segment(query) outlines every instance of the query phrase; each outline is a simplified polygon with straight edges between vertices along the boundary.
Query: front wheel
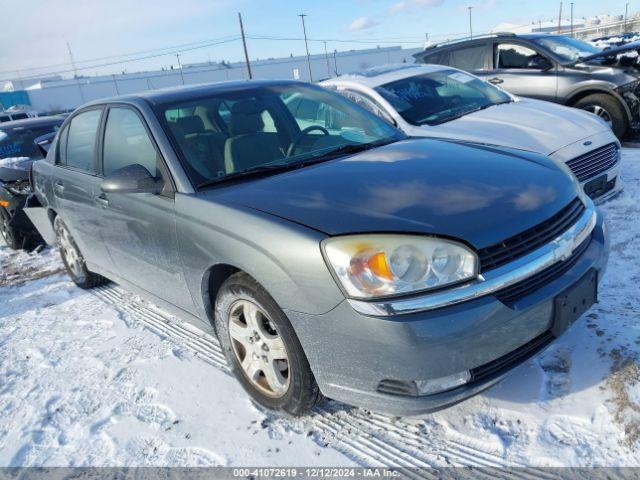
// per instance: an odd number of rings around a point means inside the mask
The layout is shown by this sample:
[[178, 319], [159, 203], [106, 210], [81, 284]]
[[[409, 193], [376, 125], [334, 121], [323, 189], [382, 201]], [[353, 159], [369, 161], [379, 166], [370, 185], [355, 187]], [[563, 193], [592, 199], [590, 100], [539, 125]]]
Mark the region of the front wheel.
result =
[[291, 325], [284, 313], [262, 286], [245, 273], [239, 273], [230, 277], [222, 286], [217, 297], [215, 313], [215, 323], [217, 334], [231, 370], [252, 399], [262, 406], [272, 410], [283, 411], [296, 416], [305, 414], [321, 399], [321, 395], [305, 354]]
[[63, 220], [57, 215], [54, 220], [54, 229], [56, 236], [56, 241], [63, 262], [69, 275], [76, 285], [83, 289], [89, 289], [100, 285], [106, 283], [107, 279], [99, 275], [88, 270], [85, 260]]
[[592, 94], [581, 99], [573, 105], [576, 107], [588, 111], [602, 118], [611, 128], [616, 136], [621, 140], [629, 129], [629, 125], [625, 111], [618, 100], [610, 95], [604, 94]]

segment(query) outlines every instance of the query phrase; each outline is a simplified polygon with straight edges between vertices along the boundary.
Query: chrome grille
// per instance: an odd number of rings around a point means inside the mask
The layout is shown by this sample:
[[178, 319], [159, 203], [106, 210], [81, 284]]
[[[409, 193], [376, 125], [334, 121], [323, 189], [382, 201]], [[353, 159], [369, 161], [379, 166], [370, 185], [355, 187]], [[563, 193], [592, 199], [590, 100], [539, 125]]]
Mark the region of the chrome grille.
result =
[[566, 164], [581, 182], [586, 180], [613, 167], [619, 161], [619, 149], [616, 143], [611, 143], [568, 161]]
[[525, 255], [558, 237], [573, 225], [585, 211], [585, 205], [577, 197], [556, 214], [547, 220], [519, 234], [509, 238], [497, 244], [478, 250], [482, 272], [501, 266]]

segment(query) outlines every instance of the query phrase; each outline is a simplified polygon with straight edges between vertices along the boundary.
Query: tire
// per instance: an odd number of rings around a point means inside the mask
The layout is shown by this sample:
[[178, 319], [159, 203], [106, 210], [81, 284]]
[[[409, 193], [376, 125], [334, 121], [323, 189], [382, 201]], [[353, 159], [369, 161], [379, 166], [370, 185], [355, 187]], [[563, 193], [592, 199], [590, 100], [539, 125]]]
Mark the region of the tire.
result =
[[[289, 320], [273, 299], [260, 284], [247, 274], [241, 272], [233, 275], [224, 282], [220, 289], [216, 300], [215, 313], [215, 326], [218, 337], [231, 370], [251, 398], [258, 404], [268, 409], [296, 416], [303, 415], [314, 407], [322, 397], [304, 352]], [[254, 320], [247, 320], [255, 312]]]
[[629, 123], [624, 109], [618, 100], [613, 96], [606, 94], [591, 94], [577, 101], [573, 106], [596, 114], [609, 123], [615, 135], [621, 140], [627, 132], [629, 127]]
[[87, 269], [85, 260], [76, 244], [74, 240], [60, 216], [56, 216], [53, 224], [56, 237], [56, 243], [59, 249], [61, 257], [68, 274], [76, 285], [83, 289], [90, 289], [105, 283], [109, 280]]
[[8, 247], [14, 250], [22, 249], [25, 242], [25, 239], [22, 233], [12, 228], [9, 224], [11, 217], [9, 213], [6, 209], [0, 207], [0, 233]]

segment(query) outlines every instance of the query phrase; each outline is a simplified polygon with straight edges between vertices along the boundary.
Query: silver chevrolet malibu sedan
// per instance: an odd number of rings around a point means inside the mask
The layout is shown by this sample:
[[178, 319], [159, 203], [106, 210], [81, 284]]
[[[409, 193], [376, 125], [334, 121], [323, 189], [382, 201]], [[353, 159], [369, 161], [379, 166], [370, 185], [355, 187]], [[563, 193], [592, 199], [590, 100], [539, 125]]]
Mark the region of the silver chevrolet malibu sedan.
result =
[[493, 385], [509, 371], [553, 341], [596, 301], [598, 282], [606, 265], [607, 248], [603, 218], [565, 165], [543, 156], [502, 147], [426, 139], [411, 139], [382, 120], [338, 94], [300, 82], [251, 81], [181, 88], [93, 102], [77, 110], [65, 121], [45, 160], [35, 163], [32, 178], [35, 195], [29, 199], [27, 213], [48, 242], [57, 244], [71, 279], [81, 288], [90, 288], [112, 279], [217, 336], [233, 372], [254, 401], [268, 408], [300, 416], [325, 397], [387, 413], [410, 416], [454, 404]]

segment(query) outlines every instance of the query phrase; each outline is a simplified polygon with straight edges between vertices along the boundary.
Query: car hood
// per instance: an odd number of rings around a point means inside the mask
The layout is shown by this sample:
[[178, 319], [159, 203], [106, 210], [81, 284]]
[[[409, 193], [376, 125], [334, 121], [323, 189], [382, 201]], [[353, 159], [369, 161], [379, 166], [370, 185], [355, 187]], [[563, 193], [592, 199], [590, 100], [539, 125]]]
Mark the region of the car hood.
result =
[[465, 140], [474, 142], [504, 146], [548, 155], [568, 145], [603, 131], [610, 129], [593, 115], [583, 111], [543, 101], [527, 99], [519, 99], [511, 103], [498, 105], [476, 112], [437, 126], [411, 127], [406, 133], [412, 136], [426, 136]]
[[405, 140], [361, 153], [261, 179], [222, 185], [201, 193], [207, 200], [241, 205], [292, 221], [331, 235], [366, 232], [394, 232], [432, 234], [460, 239], [478, 248], [492, 245], [546, 220], [570, 202], [577, 195], [576, 182], [552, 160], [536, 155], [436, 140]]
[[598, 58], [608, 57], [612, 57], [623, 53], [640, 50], [640, 40], [635, 42], [631, 42], [624, 45], [612, 48], [604, 49], [600, 52], [587, 56], [582, 57], [576, 60], [574, 63], [578, 63], [585, 62]]

